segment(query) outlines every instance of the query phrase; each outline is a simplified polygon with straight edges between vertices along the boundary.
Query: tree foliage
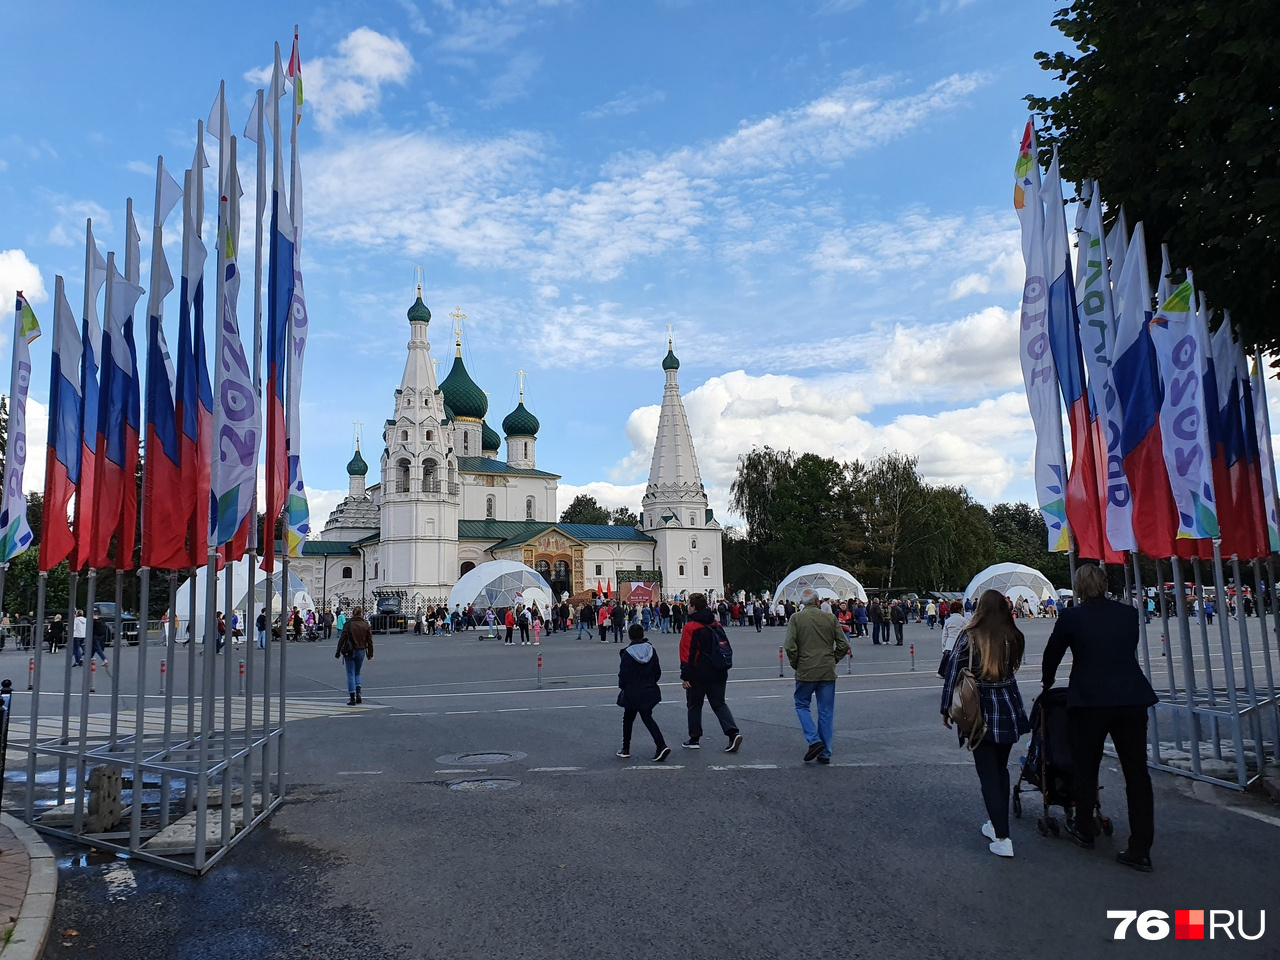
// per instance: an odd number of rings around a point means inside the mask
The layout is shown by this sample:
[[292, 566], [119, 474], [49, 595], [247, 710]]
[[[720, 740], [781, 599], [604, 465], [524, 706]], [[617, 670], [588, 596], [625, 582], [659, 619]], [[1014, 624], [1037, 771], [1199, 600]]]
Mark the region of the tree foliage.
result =
[[610, 524], [611, 516], [608, 510], [599, 504], [594, 497], [584, 494], [580, 494], [565, 508], [560, 517], [560, 523], [601, 524]]
[[1076, 0], [1058, 12], [1053, 22], [1075, 49], [1036, 57], [1065, 87], [1057, 96], [1027, 98], [1033, 110], [1045, 116], [1042, 144], [1059, 146], [1063, 174], [1068, 180], [1098, 179], [1113, 215], [1124, 204], [1130, 221], [1144, 220], [1151, 262], [1159, 263], [1158, 243], [1168, 242], [1175, 265], [1190, 266], [1213, 305], [1231, 311], [1233, 325], [1246, 346], [1280, 349], [1280, 330], [1273, 319], [1280, 314], [1280, 195], [1280, 20], [1273, 0], [1159, 0]]
[[611, 512], [609, 522], [615, 525], [639, 527], [640, 523], [638, 515], [629, 508], [624, 506], [616, 508]]

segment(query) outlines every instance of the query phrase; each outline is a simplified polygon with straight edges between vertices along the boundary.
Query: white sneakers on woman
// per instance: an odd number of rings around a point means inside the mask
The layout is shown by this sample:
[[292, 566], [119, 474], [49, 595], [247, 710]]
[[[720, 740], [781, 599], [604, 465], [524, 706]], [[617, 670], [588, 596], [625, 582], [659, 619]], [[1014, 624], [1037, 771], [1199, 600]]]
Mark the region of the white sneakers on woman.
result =
[[991, 841], [989, 848], [992, 853], [1001, 857], [1010, 858], [1014, 856], [1011, 838], [999, 839], [990, 821], [986, 821], [982, 826], [981, 831], [985, 837]]

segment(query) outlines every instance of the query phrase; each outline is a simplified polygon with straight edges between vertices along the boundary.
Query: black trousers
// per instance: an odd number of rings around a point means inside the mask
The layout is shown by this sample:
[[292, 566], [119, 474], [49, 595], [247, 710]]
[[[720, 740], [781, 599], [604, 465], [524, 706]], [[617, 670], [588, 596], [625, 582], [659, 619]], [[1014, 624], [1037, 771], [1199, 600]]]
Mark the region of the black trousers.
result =
[[726, 736], [734, 736], [738, 731], [735, 720], [725, 701], [727, 674], [722, 678], [715, 679], [703, 678], [690, 681], [690, 687], [686, 692], [689, 737], [696, 742], [703, 735], [702, 710], [704, 699], [709, 703]]
[[903, 645], [904, 633], [904, 624], [899, 622], [895, 622], [892, 624], [896, 641], [896, 645]]
[[998, 838], [1009, 838], [1010, 777], [1007, 763], [1013, 744], [998, 744], [984, 739], [973, 751], [975, 766], [980, 781], [983, 798], [990, 820]]
[[1095, 707], [1069, 709], [1068, 714], [1077, 804], [1077, 829], [1082, 836], [1094, 837], [1095, 823], [1091, 813], [1097, 801], [1098, 777], [1106, 736], [1111, 736], [1125, 779], [1130, 835], [1127, 852], [1139, 857], [1149, 857], [1154, 837], [1154, 801], [1146, 754], [1148, 711], [1143, 707]]
[[624, 708], [623, 723], [623, 751], [629, 751], [634, 721], [637, 713], [654, 741], [655, 748], [660, 751], [666, 744], [660, 728], [652, 715], [652, 708], [637, 711], [629, 708]]

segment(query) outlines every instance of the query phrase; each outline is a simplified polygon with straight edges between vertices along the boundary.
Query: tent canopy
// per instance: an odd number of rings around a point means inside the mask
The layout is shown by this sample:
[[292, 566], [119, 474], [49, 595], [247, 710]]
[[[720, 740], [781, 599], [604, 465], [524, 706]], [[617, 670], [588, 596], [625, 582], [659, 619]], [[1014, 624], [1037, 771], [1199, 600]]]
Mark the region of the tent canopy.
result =
[[800, 603], [801, 590], [812, 587], [822, 598], [846, 599], [855, 598], [867, 603], [867, 595], [861, 583], [848, 572], [830, 564], [810, 564], [796, 569], [787, 575], [777, 587], [775, 601]]
[[1015, 600], [1023, 596], [1036, 605], [1045, 597], [1053, 597], [1057, 595], [1053, 585], [1040, 571], [1024, 565], [1013, 563], [998, 563], [987, 568], [972, 578], [963, 595], [976, 601], [985, 590], [993, 589]]
[[535, 600], [544, 607], [553, 595], [550, 585], [536, 571], [520, 562], [508, 560], [495, 560], [480, 564], [462, 576], [453, 587], [448, 600], [450, 611], [456, 606], [465, 607], [470, 604], [485, 607], [510, 607], [522, 602], [531, 603]]
[[[296, 606], [304, 613], [317, 607], [303, 583], [291, 570], [289, 578], [290, 588], [288, 599], [281, 596], [282, 570], [278, 565], [274, 573], [268, 574], [249, 562], [240, 561], [230, 565], [232, 584], [232, 599], [231, 610], [240, 613], [240, 628], [247, 636], [251, 633], [250, 626], [265, 606], [266, 583], [270, 580], [273, 594], [269, 617], [273, 619], [285, 609]], [[189, 578], [177, 589], [175, 603], [180, 634], [185, 636], [193, 584], [196, 592], [195, 635], [203, 636], [207, 574], [208, 566], [199, 568], [194, 579]], [[218, 576], [216, 609], [223, 610], [229, 628], [231, 612], [226, 610], [226, 576], [228, 567]], [[251, 567], [255, 576], [255, 587], [253, 609], [249, 611], [249, 575]]]

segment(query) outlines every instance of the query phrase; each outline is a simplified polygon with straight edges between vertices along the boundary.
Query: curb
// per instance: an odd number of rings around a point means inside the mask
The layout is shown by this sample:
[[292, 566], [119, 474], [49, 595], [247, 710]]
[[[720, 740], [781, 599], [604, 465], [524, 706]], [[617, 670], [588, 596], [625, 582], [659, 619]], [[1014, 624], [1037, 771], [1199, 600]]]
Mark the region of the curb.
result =
[[30, 872], [27, 890], [9, 943], [0, 948], [0, 955], [5, 960], [36, 960], [43, 952], [52, 923], [57, 887], [57, 866], [54, 854], [33, 828], [7, 813], [1, 813], [0, 823], [9, 828], [25, 846], [30, 860]]

